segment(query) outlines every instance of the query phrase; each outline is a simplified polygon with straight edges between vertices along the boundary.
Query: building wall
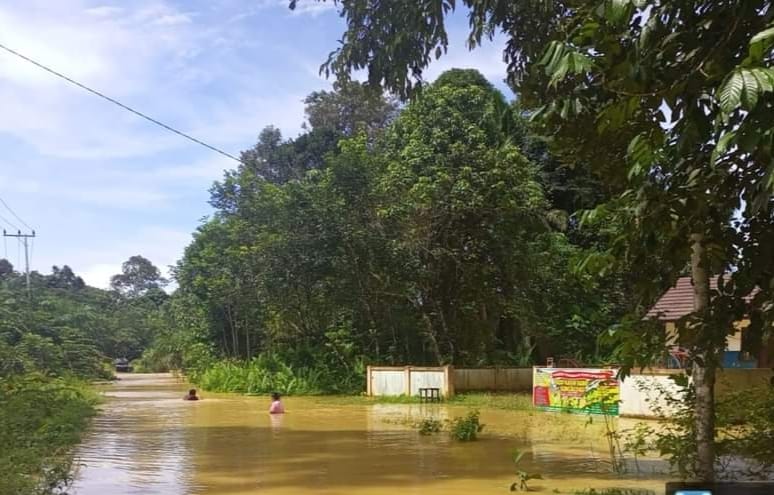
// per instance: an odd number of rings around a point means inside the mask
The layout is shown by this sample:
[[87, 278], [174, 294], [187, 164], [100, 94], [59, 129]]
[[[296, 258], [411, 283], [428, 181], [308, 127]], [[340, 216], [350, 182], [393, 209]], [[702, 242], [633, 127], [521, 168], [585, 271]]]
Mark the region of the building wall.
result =
[[[742, 333], [746, 327], [751, 323], [746, 319], [735, 323], [734, 325], [737, 330], [734, 334], [727, 337], [727, 351], [741, 351]], [[670, 321], [665, 323], [667, 345], [678, 345], [678, 336], [675, 323]]]
[[[681, 373], [681, 370], [655, 370], [638, 374], [633, 374], [621, 382], [621, 403], [619, 409], [621, 416], [644, 417], [657, 417], [660, 413], [669, 414], [670, 406], [659, 391], [664, 391], [670, 396], [675, 397], [679, 396], [679, 389], [669, 377], [672, 374]], [[726, 393], [742, 390], [770, 386], [770, 381], [774, 375], [774, 371], [770, 369], [759, 369], [723, 369], [718, 372], [717, 381], [715, 389], [716, 397], [722, 398]]]
[[642, 417], [656, 417], [660, 413], [667, 415], [673, 411], [670, 405], [664, 400], [662, 392], [674, 397], [679, 396], [679, 389], [669, 376], [679, 370], [669, 370], [669, 371], [640, 374], [633, 374], [621, 381], [620, 390], [620, 401], [619, 412], [621, 416]]

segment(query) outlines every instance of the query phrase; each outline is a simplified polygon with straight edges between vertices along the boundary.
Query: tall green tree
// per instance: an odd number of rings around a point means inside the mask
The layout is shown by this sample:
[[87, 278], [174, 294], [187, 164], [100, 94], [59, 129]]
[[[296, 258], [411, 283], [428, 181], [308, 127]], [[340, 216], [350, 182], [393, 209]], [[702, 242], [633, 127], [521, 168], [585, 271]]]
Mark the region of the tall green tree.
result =
[[[308, 171], [324, 168], [326, 155], [338, 152], [337, 144], [340, 139], [354, 136], [358, 132], [365, 132], [372, 141], [395, 117], [398, 107], [394, 100], [356, 81], [334, 82], [333, 89], [313, 92], [304, 99], [306, 119], [304, 126], [305, 132], [296, 138], [285, 140], [279, 129], [270, 125], [262, 130], [254, 147], [241, 153], [241, 160], [254, 174], [263, 179], [276, 184], [283, 184], [291, 180], [300, 180]], [[226, 181], [222, 187], [229, 187]]]
[[[505, 51], [509, 80], [551, 135], [557, 148], [599, 172], [617, 197], [589, 218], [613, 221], [621, 231], [604, 264], [612, 267], [619, 259], [635, 263], [655, 255], [661, 259], [666, 280], [674, 280], [689, 264], [694, 288], [694, 312], [679, 324], [682, 339], [690, 349], [696, 405], [697, 477], [711, 481], [714, 476], [714, 376], [733, 323], [746, 311], [754, 315], [753, 324], [770, 330], [774, 293], [774, 176], [772, 116], [774, 11], [771, 1], [597, 1], [580, 4], [571, 2], [463, 0], [459, 3], [469, 9], [471, 48], [502, 30], [508, 38]], [[345, 78], [354, 70], [367, 69], [369, 82], [407, 97], [422, 81], [422, 70], [448, 48], [445, 19], [458, 3], [452, 0], [434, 2], [343, 0], [339, 3], [347, 25], [340, 48], [333, 52], [324, 68]], [[648, 301], [663, 285], [641, 276], [636, 295]], [[710, 291], [710, 277], [724, 275], [717, 291]], [[749, 308], [743, 299], [757, 287], [758, 291]], [[649, 358], [648, 352], [640, 352], [635, 361]]]
[[[199, 344], [211, 346], [219, 357], [249, 359], [257, 354], [277, 353], [305, 366], [312, 362], [329, 370], [352, 369], [359, 360], [381, 363], [529, 363], [533, 352], [541, 356], [596, 352], [593, 338], [615, 312], [608, 298], [595, 295], [592, 282], [570, 270], [571, 261], [582, 253], [552, 221], [539, 167], [520, 151], [515, 118], [503, 96], [476, 70], [451, 70], [381, 129], [371, 133], [365, 126], [349, 138], [341, 129], [335, 151], [324, 155], [323, 164], [289, 181], [264, 180], [262, 171], [246, 166], [229, 172], [211, 191], [216, 214], [199, 228], [174, 274], [180, 286], [176, 305], [191, 306], [183, 328]], [[552, 301], [543, 296], [546, 291], [564, 295]], [[169, 338], [168, 342], [193, 342], [188, 338]], [[191, 315], [201, 318], [192, 326]]]
[[14, 272], [14, 268], [12, 264], [6, 259], [0, 259], [0, 278], [5, 278], [11, 276]]
[[85, 283], [82, 278], [76, 275], [68, 265], [65, 265], [61, 268], [54, 266], [52, 268], [52, 272], [48, 279], [48, 287], [73, 290], [79, 290], [85, 288]]
[[136, 255], [131, 257], [122, 264], [122, 273], [112, 276], [110, 282], [111, 288], [126, 296], [133, 297], [141, 296], [152, 290], [162, 288], [168, 283], [161, 275], [160, 271], [152, 262], [140, 255]]
[[409, 105], [392, 126], [386, 138], [389, 164], [379, 184], [386, 201], [379, 209], [384, 220], [394, 225], [394, 245], [412, 273], [410, 290], [407, 294], [421, 317], [423, 333], [437, 362], [474, 362], [485, 357], [495, 346], [499, 326], [519, 298], [516, 292], [529, 272], [525, 267], [533, 258], [529, 248], [532, 237], [544, 230], [544, 215], [548, 205], [537, 181], [537, 170], [515, 147], [507, 143], [507, 135], [502, 128], [502, 113], [509, 109], [502, 96], [487, 81], [472, 83], [464, 71], [447, 74]]

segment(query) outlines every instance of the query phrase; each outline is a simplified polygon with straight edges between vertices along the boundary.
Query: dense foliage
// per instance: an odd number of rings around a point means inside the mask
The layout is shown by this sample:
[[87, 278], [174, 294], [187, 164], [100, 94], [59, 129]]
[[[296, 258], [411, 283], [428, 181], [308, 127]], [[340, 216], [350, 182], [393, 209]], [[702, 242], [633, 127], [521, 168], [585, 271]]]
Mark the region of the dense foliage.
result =
[[70, 448], [80, 440], [80, 435], [95, 412], [96, 399], [82, 382], [75, 380], [51, 379], [36, 375], [16, 375], [0, 378], [0, 493], [19, 495], [45, 495], [51, 493], [58, 493], [72, 481], [72, 459]]
[[[586, 266], [602, 273], [622, 265], [634, 269], [632, 298], [646, 302], [690, 267], [694, 290], [694, 312], [678, 323], [681, 341], [688, 348], [695, 390], [697, 453], [700, 459], [699, 478], [712, 480], [715, 458], [713, 385], [727, 336], [734, 332], [733, 323], [746, 314], [751, 316], [751, 332], [762, 335], [774, 326], [774, 133], [771, 124], [774, 107], [774, 6], [770, 0], [723, 1], [719, 0], [673, 1], [603, 0], [584, 2], [529, 0], [441, 0], [436, 2], [345, 0], [338, 2], [347, 25], [340, 44], [323, 68], [346, 80], [354, 70], [367, 69], [369, 82], [408, 97], [422, 85], [422, 71], [448, 48], [445, 18], [459, 4], [469, 9], [471, 48], [501, 31], [507, 38], [504, 55], [508, 65], [508, 80], [561, 156], [597, 172], [614, 195], [586, 218], [615, 225], [617, 233], [602, 255], [590, 257]], [[640, 325], [640, 315], [632, 315], [616, 334], [622, 343], [620, 357], [628, 365], [650, 363], [653, 349], [663, 353], [663, 334], [650, 332], [653, 327]], [[726, 275], [716, 292], [710, 290], [710, 277]], [[651, 266], [658, 259], [657, 277], [638, 269]]]
[[139, 356], [155, 337], [160, 308], [167, 295], [149, 290], [136, 291], [131, 283], [125, 284], [127, 296], [90, 287], [67, 266], [53, 267], [51, 275], [31, 273], [31, 291], [27, 293], [25, 277], [15, 271], [7, 260], [0, 260], [0, 493], [18, 495], [60, 493], [72, 480], [72, 448], [94, 412], [96, 398], [88, 389], [85, 380], [112, 377], [111, 358], [133, 358]]
[[394, 104], [351, 81], [328, 92], [313, 93], [307, 100], [306, 133], [284, 142], [276, 128], [263, 129], [256, 147], [243, 153], [244, 164], [213, 185], [211, 201], [216, 213], [201, 225], [174, 272], [179, 286], [165, 310], [168, 327], [141, 361], [147, 369], [184, 368], [204, 386], [219, 390], [254, 392], [276, 389], [303, 391], [362, 391], [363, 364], [530, 364], [534, 359], [566, 355], [597, 361], [606, 357], [595, 337], [629, 309], [621, 270], [598, 280], [573, 270], [574, 262], [605, 243], [605, 233], [579, 234], [575, 209], [595, 206], [607, 194], [593, 175], [564, 170], [514, 106], [475, 70], [451, 70], [399, 112]]

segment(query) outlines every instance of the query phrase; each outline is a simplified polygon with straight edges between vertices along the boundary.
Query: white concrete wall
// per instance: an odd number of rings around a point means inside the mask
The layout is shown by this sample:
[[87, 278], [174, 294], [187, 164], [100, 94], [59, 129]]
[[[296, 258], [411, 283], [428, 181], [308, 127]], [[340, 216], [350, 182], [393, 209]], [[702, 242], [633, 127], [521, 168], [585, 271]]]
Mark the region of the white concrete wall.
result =
[[419, 395], [419, 388], [438, 388], [442, 395], [445, 388], [444, 380], [445, 382], [444, 371], [412, 371], [410, 373], [410, 396]]
[[619, 414], [623, 416], [646, 417], [658, 417], [657, 411], [661, 408], [662, 414], [669, 414], [670, 408], [665, 400], [662, 391], [669, 396], [676, 397], [679, 393], [679, 389], [667, 374], [657, 374], [649, 375], [631, 375], [620, 382], [620, 397]]
[[454, 394], [454, 382], [453, 369], [449, 367], [368, 367], [367, 372], [367, 391], [370, 396], [390, 396], [407, 395], [418, 396], [420, 388], [438, 388], [442, 397], [447, 397]]
[[377, 396], [396, 396], [405, 394], [405, 387], [404, 383], [405, 379], [403, 370], [373, 370], [371, 373], [371, 394]]

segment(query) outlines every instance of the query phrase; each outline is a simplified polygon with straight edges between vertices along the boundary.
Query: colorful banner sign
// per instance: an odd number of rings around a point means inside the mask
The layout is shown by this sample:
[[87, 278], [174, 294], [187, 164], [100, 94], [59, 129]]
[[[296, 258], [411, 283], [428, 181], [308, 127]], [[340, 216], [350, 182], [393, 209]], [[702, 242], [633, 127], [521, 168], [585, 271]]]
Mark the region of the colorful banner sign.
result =
[[616, 377], [617, 370], [607, 369], [561, 368], [542, 368], [534, 367], [533, 372], [533, 405], [539, 408], [547, 410], [614, 415], [619, 414], [620, 384]]

